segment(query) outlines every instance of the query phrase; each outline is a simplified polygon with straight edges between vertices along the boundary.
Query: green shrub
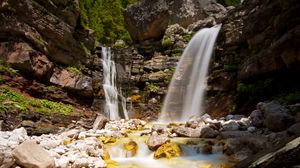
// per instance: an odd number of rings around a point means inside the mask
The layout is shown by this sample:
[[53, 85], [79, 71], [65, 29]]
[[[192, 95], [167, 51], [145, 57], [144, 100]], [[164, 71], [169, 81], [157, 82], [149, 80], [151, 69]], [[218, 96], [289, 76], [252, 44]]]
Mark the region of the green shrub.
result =
[[11, 74], [18, 74], [18, 71], [10, 67], [5, 61], [0, 59], [0, 71], [5, 72]]
[[238, 65], [236, 64], [225, 64], [223, 67], [225, 71], [230, 72], [237, 72], [238, 68]]

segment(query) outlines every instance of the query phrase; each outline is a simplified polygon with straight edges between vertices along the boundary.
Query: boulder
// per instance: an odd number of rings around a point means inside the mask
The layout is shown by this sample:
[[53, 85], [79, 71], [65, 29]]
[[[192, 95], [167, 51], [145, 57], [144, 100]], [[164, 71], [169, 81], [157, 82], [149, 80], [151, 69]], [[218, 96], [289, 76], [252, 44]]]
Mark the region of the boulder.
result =
[[215, 138], [219, 135], [218, 131], [215, 130], [210, 127], [205, 127], [201, 129], [200, 138]]
[[284, 107], [280, 105], [277, 101], [270, 101], [272, 102], [264, 103], [262, 102], [258, 103], [257, 108], [262, 112], [264, 119], [264, 123], [268, 129], [269, 129], [276, 132], [284, 130], [290, 126], [294, 123], [294, 118], [290, 115], [288, 110]]
[[229, 138], [236, 138], [241, 137], [248, 138], [246, 137], [251, 136], [251, 133], [247, 131], [224, 131], [220, 133], [221, 137], [226, 139]]
[[127, 30], [128, 30], [133, 40], [138, 43], [142, 43], [144, 41], [154, 39], [161, 39], [163, 36], [166, 29], [168, 25], [169, 19], [169, 15], [167, 3], [163, 0], [142, 0], [137, 3], [137, 4], [129, 6], [126, 10], [125, 13], [125, 22], [127, 26]]
[[54, 72], [51, 77], [50, 80], [51, 83], [55, 84], [60, 86], [77, 92], [75, 93], [77, 94], [88, 97], [92, 97], [93, 95], [92, 78], [88, 76], [82, 75], [84, 74], [79, 74], [76, 72], [75, 72], [57, 67], [54, 70]]
[[222, 130], [225, 131], [236, 131], [240, 129], [240, 127], [239, 123], [234, 120], [230, 120], [225, 122], [222, 124]]
[[109, 121], [108, 118], [101, 114], [98, 114], [94, 122], [93, 127], [94, 130], [101, 129], [105, 127], [105, 124]]
[[54, 168], [55, 166], [54, 158], [50, 157], [50, 155], [41, 147], [35, 142], [37, 141], [29, 140], [24, 142], [16, 148], [14, 149], [13, 154], [14, 158], [16, 159], [16, 163], [24, 167], [28, 167], [45, 168]]
[[189, 137], [199, 138], [201, 135], [201, 129], [195, 129], [187, 127], [177, 127], [173, 129], [173, 132], [177, 134], [178, 136]]
[[263, 117], [261, 111], [257, 110], [254, 110], [250, 115], [250, 119], [251, 125], [256, 126], [254, 127], [259, 127], [263, 126]]
[[162, 145], [170, 141], [170, 139], [169, 139], [167, 134], [163, 134], [161, 135], [154, 135], [150, 136], [148, 140], [147, 141], [147, 145], [149, 149], [154, 151], [155, 150], [161, 146]]

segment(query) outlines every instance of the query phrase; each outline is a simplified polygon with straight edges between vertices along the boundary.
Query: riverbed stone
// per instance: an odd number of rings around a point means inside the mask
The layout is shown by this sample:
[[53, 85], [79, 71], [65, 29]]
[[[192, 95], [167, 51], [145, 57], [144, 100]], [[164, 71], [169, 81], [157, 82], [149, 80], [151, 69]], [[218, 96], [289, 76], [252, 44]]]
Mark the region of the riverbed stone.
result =
[[173, 132], [177, 134], [179, 136], [186, 137], [190, 137], [199, 138], [201, 135], [201, 129], [195, 129], [187, 127], [177, 127], [173, 129]]
[[29, 140], [24, 142], [13, 151], [13, 155], [16, 160], [17, 164], [18, 164], [25, 167], [30, 167], [49, 168], [54, 168], [55, 166], [54, 158], [53, 158], [40, 146], [33, 140]]
[[203, 138], [214, 138], [218, 136], [219, 135], [218, 131], [215, 130], [210, 127], [205, 127], [201, 129], [201, 133], [200, 137]]
[[170, 141], [170, 139], [169, 139], [167, 134], [163, 134], [161, 135], [154, 135], [150, 136], [148, 140], [147, 141], [147, 145], [149, 149], [154, 151], [155, 150], [161, 146], [162, 145]]

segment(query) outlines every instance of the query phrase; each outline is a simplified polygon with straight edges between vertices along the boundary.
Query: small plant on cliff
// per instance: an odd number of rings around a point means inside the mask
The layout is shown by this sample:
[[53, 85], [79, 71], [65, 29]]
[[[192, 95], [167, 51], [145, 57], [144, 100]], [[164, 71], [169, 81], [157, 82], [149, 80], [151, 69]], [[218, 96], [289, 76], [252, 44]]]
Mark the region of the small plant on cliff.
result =
[[160, 89], [160, 87], [155, 85], [152, 83], [146, 82], [146, 90], [154, 93], [158, 92]]
[[75, 67], [67, 67], [66, 69], [69, 71], [73, 72], [78, 75], [81, 75], [82, 73], [80, 70]]

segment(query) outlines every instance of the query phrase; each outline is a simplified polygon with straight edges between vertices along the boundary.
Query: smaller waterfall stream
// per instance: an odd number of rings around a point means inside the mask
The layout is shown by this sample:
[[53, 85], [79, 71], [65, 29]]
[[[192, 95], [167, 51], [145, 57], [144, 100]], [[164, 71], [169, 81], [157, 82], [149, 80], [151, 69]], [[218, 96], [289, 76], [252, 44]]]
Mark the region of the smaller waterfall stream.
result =
[[[116, 68], [115, 63], [112, 59], [111, 49], [108, 47], [102, 47], [102, 55], [103, 75], [104, 79], [103, 84], [103, 88], [105, 95], [105, 99], [106, 101], [104, 110], [107, 115], [112, 120], [117, 120], [122, 118], [123, 116], [125, 119], [129, 119], [128, 114], [126, 106], [126, 100], [122, 95], [120, 91], [119, 93], [117, 88], [116, 81]], [[122, 106], [122, 115], [120, 115], [119, 106], [119, 105]]]
[[222, 25], [217, 25], [211, 28], [206, 28], [202, 29], [195, 34], [184, 51], [174, 74], [168, 89], [168, 92], [165, 99], [163, 108], [160, 116], [158, 121], [164, 122], [171, 121], [180, 122], [187, 121], [191, 117], [195, 116], [200, 115], [203, 111], [202, 107], [206, 84], [206, 78], [209, 66], [210, 59], [212, 54], [214, 44], [221, 26]]

